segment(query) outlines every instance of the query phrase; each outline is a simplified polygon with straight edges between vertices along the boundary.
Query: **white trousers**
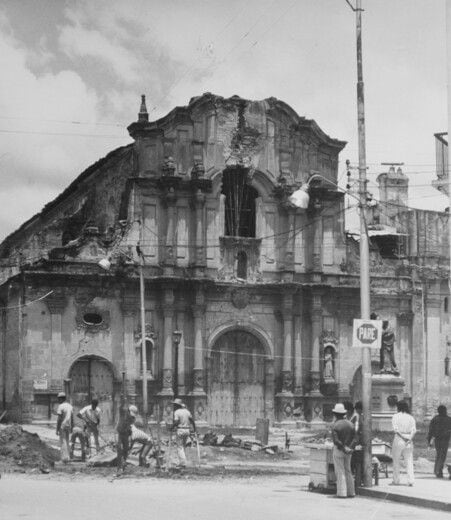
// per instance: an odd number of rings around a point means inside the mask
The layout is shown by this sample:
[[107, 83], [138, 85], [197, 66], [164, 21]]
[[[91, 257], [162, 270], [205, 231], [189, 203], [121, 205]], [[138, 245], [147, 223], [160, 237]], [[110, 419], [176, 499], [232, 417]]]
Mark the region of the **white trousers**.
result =
[[406, 466], [407, 476], [407, 481], [409, 485], [414, 483], [413, 451], [413, 446], [412, 442], [408, 443], [402, 439], [397, 435], [395, 435], [392, 446], [393, 472], [393, 484], [400, 484], [400, 461], [403, 456]]
[[337, 496], [342, 497], [351, 497], [355, 496], [355, 492], [354, 479], [351, 470], [351, 453], [346, 454], [335, 446], [333, 448], [333, 456], [334, 468], [337, 481]]

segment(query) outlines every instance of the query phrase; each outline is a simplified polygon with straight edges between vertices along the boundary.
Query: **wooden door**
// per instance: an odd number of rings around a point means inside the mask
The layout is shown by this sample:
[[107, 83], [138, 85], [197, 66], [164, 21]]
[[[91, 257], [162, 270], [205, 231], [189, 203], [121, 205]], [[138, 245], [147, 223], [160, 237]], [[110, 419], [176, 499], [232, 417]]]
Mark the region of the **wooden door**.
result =
[[107, 361], [98, 358], [86, 357], [78, 360], [73, 366], [70, 373], [71, 383], [71, 396], [75, 415], [83, 407], [89, 404], [94, 397], [99, 400], [99, 406], [102, 412], [101, 419], [101, 424], [106, 425], [111, 425], [114, 419], [113, 414], [113, 375], [110, 367]]
[[261, 344], [256, 337], [246, 331], [230, 331], [219, 338], [212, 351], [210, 370], [210, 381], [209, 402], [210, 424], [222, 426], [236, 426], [255, 427], [256, 419], [264, 417], [265, 357]]

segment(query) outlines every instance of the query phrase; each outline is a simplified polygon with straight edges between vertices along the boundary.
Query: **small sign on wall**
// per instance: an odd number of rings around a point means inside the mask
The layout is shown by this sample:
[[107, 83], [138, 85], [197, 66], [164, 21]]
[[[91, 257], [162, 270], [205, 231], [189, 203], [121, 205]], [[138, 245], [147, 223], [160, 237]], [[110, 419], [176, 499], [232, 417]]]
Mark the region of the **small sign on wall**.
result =
[[33, 380], [33, 389], [36, 390], [47, 390], [48, 388], [48, 381], [46, 378], [43, 378], [39, 379]]
[[367, 347], [381, 349], [382, 329], [382, 320], [373, 320], [353, 319], [353, 347], [360, 348]]

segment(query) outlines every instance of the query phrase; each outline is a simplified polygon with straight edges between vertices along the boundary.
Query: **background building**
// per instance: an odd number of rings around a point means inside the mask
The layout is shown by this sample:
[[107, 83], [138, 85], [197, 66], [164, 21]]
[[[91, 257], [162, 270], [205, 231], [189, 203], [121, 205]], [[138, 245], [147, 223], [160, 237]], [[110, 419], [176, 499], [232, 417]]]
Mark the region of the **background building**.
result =
[[[109, 423], [114, 421], [123, 379], [129, 399], [141, 404], [142, 377], [147, 377], [151, 420], [167, 419], [175, 392], [193, 408], [196, 420], [214, 425], [253, 426], [258, 417], [268, 417], [272, 423], [319, 422], [329, 418], [334, 401], [360, 398], [361, 352], [352, 347], [352, 319], [359, 316], [358, 236], [347, 236], [344, 226], [344, 194], [321, 180], [311, 182], [311, 204], [306, 211], [291, 207], [287, 197], [315, 172], [336, 184], [339, 154], [346, 144], [326, 135], [314, 121], [298, 116], [288, 105], [274, 98], [254, 102], [235, 96], [227, 99], [207, 93], [174, 110], [158, 121], [149, 122], [144, 96], [137, 120], [128, 127], [133, 143], [116, 150], [87, 169], [58, 197], [0, 244], [1, 271], [0, 304], [3, 308], [0, 333], [2, 403], [11, 416], [25, 420], [50, 418], [57, 392], [66, 387], [76, 407], [97, 395]], [[372, 309], [383, 319], [388, 319], [396, 332], [396, 358], [401, 374], [396, 396], [411, 399], [418, 417], [425, 417], [439, 401], [449, 400], [448, 343], [442, 328], [448, 319], [447, 214], [406, 208], [408, 180], [399, 169], [379, 175], [380, 201], [370, 220]], [[144, 339], [140, 334], [138, 252], [144, 256], [146, 322], [149, 326]], [[387, 404], [376, 392], [373, 404], [374, 414], [385, 414], [396, 408], [393, 399]], [[106, 273], [97, 264], [104, 256], [111, 259], [112, 269]], [[142, 340], [146, 344], [147, 374], [141, 371]], [[173, 331], [182, 331], [180, 346], [174, 344]], [[379, 353], [374, 352], [374, 366], [377, 373]]]

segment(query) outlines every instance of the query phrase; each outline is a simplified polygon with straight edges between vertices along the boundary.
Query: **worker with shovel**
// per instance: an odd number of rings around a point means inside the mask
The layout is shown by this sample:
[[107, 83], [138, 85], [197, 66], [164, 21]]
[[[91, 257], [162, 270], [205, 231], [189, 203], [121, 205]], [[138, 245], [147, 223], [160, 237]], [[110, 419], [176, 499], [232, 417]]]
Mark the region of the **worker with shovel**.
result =
[[96, 447], [96, 451], [98, 454], [100, 449], [99, 440], [99, 428], [101, 411], [98, 405], [98, 399], [93, 398], [90, 405], [86, 406], [79, 411], [77, 417], [83, 420], [86, 426], [87, 433], [89, 438], [91, 434], [93, 434]]
[[187, 441], [190, 437], [190, 428], [192, 427], [195, 435], [196, 433], [196, 428], [194, 420], [190, 412], [183, 403], [181, 399], [177, 398], [173, 402], [174, 411], [173, 416], [173, 424], [172, 429], [176, 431], [176, 435], [177, 453], [179, 461], [179, 467], [184, 468], [186, 467], [186, 458], [185, 449]]

